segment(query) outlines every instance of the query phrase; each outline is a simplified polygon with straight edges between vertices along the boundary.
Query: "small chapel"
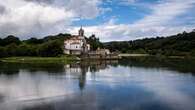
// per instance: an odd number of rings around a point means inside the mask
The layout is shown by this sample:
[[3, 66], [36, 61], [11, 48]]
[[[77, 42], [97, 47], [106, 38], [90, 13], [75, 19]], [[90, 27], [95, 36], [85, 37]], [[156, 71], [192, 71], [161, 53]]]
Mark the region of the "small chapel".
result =
[[84, 28], [83, 30], [82, 25], [78, 32], [78, 35], [73, 35], [71, 38], [64, 41], [64, 54], [79, 55], [87, 53], [90, 51], [90, 46], [87, 42], [85, 38], [84, 32]]

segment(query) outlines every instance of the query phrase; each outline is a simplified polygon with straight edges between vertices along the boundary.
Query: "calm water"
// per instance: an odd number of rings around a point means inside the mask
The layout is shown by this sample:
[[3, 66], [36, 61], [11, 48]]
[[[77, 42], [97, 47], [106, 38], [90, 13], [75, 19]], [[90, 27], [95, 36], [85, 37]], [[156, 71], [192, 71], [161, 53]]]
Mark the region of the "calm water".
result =
[[0, 63], [0, 110], [195, 110], [195, 63], [191, 60], [165, 59], [143, 58], [137, 59], [133, 58], [119, 61], [95, 62], [82, 62], [74, 64], [17, 64]]

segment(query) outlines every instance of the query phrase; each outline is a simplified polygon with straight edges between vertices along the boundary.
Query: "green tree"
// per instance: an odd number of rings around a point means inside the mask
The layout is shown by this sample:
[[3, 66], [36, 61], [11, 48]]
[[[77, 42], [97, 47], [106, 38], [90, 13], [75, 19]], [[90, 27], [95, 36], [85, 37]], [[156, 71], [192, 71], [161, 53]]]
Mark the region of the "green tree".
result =
[[96, 36], [94, 34], [90, 36], [87, 40], [87, 41], [90, 45], [90, 49], [94, 51], [95, 50], [99, 47], [100, 48], [104, 47], [103, 46], [103, 45], [99, 40], [99, 38], [96, 38]]
[[17, 56], [32, 56], [30, 52], [31, 47], [29, 47], [31, 46], [24, 43], [20, 45], [19, 45], [17, 49]]
[[39, 47], [39, 55], [45, 57], [52, 57], [57, 56], [63, 54], [63, 50], [62, 45], [58, 40], [53, 40], [55, 41], [50, 41], [43, 44]]
[[0, 46], [3, 46], [3, 39], [0, 38]]
[[4, 47], [0, 47], [0, 59], [2, 57], [6, 57], [7, 55], [7, 53]]
[[3, 46], [4, 46], [14, 43], [18, 45], [21, 43], [20, 39], [12, 35], [10, 35], [5, 38], [3, 40], [1, 44]]
[[27, 44], [39, 44], [43, 43], [43, 39], [31, 38], [25, 41]]
[[10, 44], [6, 46], [6, 51], [8, 56], [17, 56], [18, 54], [18, 46], [14, 43]]

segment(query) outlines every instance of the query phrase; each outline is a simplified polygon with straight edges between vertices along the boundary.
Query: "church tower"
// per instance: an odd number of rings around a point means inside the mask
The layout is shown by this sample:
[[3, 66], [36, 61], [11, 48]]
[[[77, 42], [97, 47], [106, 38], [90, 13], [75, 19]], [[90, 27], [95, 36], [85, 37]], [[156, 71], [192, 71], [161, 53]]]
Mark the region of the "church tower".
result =
[[84, 30], [82, 29], [82, 25], [79, 31], [79, 36], [83, 36], [82, 37], [84, 36]]

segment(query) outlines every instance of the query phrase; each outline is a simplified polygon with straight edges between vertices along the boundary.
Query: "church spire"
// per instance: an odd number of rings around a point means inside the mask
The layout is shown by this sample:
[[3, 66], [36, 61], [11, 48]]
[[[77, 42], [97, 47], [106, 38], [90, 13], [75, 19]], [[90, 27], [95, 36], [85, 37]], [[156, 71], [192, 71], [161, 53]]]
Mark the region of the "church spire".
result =
[[81, 27], [79, 31], [79, 36], [84, 36], [84, 30], [82, 28], [82, 24]]

